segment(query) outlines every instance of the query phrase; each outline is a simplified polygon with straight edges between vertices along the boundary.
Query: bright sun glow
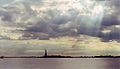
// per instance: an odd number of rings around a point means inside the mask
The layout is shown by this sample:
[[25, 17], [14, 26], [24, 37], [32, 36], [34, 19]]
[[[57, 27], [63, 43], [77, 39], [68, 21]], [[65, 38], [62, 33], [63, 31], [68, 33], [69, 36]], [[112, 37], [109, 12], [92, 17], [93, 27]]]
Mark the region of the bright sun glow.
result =
[[98, 5], [100, 6], [95, 6], [93, 10], [92, 11], [93, 14], [98, 14], [103, 13], [104, 8], [102, 7], [104, 6]]

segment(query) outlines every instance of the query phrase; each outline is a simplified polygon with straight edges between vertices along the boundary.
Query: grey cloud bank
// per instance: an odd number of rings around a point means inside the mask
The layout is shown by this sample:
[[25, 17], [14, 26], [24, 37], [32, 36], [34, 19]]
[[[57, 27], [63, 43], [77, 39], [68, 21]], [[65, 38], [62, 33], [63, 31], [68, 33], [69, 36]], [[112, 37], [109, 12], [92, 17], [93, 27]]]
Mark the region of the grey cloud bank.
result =
[[[1, 0], [0, 3], [1, 3], [0, 10], [0, 15], [1, 21], [0, 25], [4, 27], [8, 27], [12, 28], [15, 27], [24, 28], [24, 30], [22, 30], [24, 35], [26, 35], [26, 32], [42, 33], [48, 34], [51, 37], [53, 37], [67, 35], [74, 35], [85, 34], [87, 35], [100, 37], [104, 39], [105, 38], [112, 39], [116, 39], [116, 36], [118, 37], [120, 36], [119, 32], [120, 30], [119, 26], [115, 26], [120, 24], [120, 19], [119, 14], [120, 16], [119, 9], [119, 1], [117, 0], [111, 0], [111, 2], [107, 2], [103, 1], [101, 2], [88, 0], [82, 1], [84, 0], [63, 0], [59, 1], [55, 0], [51, 1], [47, 0], [9, 0]], [[102, 31], [108, 29], [108, 27], [113, 28], [108, 30], [111, 30], [111, 32], [107, 32], [103, 33]], [[116, 30], [117, 32], [113, 31]], [[108, 5], [105, 4], [107, 3]], [[115, 27], [112, 27], [113, 26]], [[118, 39], [120, 38], [117, 38]]]

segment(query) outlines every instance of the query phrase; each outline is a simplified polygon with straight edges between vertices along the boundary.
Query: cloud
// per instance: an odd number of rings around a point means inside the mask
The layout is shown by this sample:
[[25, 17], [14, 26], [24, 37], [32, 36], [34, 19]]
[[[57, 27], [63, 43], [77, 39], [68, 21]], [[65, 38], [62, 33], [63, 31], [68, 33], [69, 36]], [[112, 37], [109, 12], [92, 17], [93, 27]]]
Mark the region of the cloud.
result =
[[117, 18], [118, 17], [114, 15], [112, 16], [108, 15], [110, 16], [104, 16], [102, 21], [102, 25], [105, 26], [106, 26], [119, 25], [120, 23]]
[[[3, 3], [0, 9], [1, 24], [5, 24], [3, 25], [9, 27], [13, 28], [14, 27], [24, 28], [25, 29], [23, 33], [25, 34], [25, 32], [36, 32], [49, 34], [49, 36], [56, 36], [69, 35], [74, 32], [76, 34], [84, 34], [98, 37], [102, 31], [101, 29], [103, 28], [107, 28], [105, 27], [108, 26], [110, 27], [114, 25], [118, 25], [120, 20], [119, 21], [120, 17], [118, 15], [119, 13], [117, 8], [119, 8], [117, 0], [109, 2], [102, 1], [102, 2], [87, 0], [83, 1], [83, 0], [62, 0], [55, 0], [51, 1], [47, 0], [35, 0], [37, 1], [31, 0], [15, 0], [8, 3], [7, 1]], [[105, 34], [103, 33], [102, 33], [103, 35]]]

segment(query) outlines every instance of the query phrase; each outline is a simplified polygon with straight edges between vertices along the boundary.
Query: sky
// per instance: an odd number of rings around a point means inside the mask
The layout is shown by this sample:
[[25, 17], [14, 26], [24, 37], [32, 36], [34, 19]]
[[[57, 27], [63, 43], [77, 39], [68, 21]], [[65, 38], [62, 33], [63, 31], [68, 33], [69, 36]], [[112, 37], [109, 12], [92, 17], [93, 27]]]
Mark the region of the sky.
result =
[[[36, 33], [42, 33], [46, 34], [50, 37], [56, 37], [70, 35], [74, 35], [76, 36], [81, 34], [93, 36], [103, 38], [103, 40], [119, 39], [120, 33], [120, 24], [119, 26], [120, 20], [120, 9], [119, 5], [120, 1], [118, 0], [76, 0], [0, 0], [0, 36], [9, 38], [14, 39], [25, 36], [31, 33], [31, 32]], [[36, 37], [36, 35], [32, 36], [29, 37]]]

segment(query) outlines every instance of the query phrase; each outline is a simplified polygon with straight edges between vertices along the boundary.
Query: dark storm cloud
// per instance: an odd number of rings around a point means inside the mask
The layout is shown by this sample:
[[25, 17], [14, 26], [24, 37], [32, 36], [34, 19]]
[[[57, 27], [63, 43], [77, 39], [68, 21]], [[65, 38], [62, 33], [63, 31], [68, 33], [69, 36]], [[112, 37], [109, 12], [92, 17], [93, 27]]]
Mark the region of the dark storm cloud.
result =
[[112, 1], [111, 4], [118, 8], [119, 9], [120, 9], [119, 5], [120, 7], [120, 0], [110, 0]]
[[[54, 17], [54, 18], [50, 20], [47, 20], [43, 21], [45, 20], [41, 20], [37, 22], [36, 21], [36, 25], [35, 23], [32, 27], [27, 27], [27, 30], [25, 31], [34, 32], [41, 32], [49, 34], [51, 36], [57, 36], [68, 35], [69, 33], [67, 32], [72, 32], [71, 29], [72, 29], [68, 24], [68, 27], [63, 26], [66, 24], [71, 20], [72, 20], [72, 19], [66, 16], [56, 16], [58, 17]], [[61, 27], [62, 27], [62, 28], [61, 29]]]
[[6, 11], [0, 11], [0, 16], [3, 21], [7, 21], [11, 22], [12, 20], [12, 13], [10, 11], [10, 13]]
[[120, 23], [117, 19], [117, 16], [115, 15], [113, 16], [104, 16], [102, 21], [102, 25], [105, 26], [110, 26], [115, 25], [119, 25]]
[[[112, 26], [108, 26], [107, 28], [109, 28], [110, 31], [108, 32], [100, 32], [99, 37], [103, 38], [102, 39], [102, 41], [117, 40], [119, 40], [120, 38], [120, 28], [118, 28], [114, 26], [110, 27]], [[107, 30], [106, 28], [105, 29]]]
[[113, 11], [114, 11], [112, 14], [108, 15], [106, 15], [103, 17], [102, 24], [101, 28], [104, 28], [106, 30], [110, 30], [110, 32], [103, 33], [102, 30], [99, 35], [99, 37], [100, 35], [103, 41], [115, 40], [119, 40], [120, 38], [120, 28], [118, 27], [119, 28], [115, 27], [120, 25], [120, 19], [119, 21], [120, 17], [119, 18], [120, 14], [120, 0], [110, 0], [109, 5], [110, 7], [114, 7]]
[[[102, 22], [103, 27], [104, 25], [107, 26], [117, 25], [120, 24], [120, 21], [117, 19], [119, 19], [120, 11], [120, 0], [111, 0], [106, 4], [110, 4], [106, 6], [110, 7], [114, 7], [115, 8], [110, 9], [114, 12], [108, 15], [104, 15]], [[106, 11], [109, 12], [111, 11]], [[105, 11], [105, 13], [106, 13], [106, 12]]]

